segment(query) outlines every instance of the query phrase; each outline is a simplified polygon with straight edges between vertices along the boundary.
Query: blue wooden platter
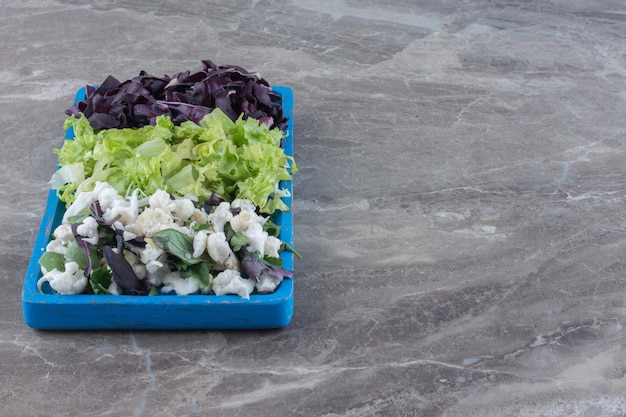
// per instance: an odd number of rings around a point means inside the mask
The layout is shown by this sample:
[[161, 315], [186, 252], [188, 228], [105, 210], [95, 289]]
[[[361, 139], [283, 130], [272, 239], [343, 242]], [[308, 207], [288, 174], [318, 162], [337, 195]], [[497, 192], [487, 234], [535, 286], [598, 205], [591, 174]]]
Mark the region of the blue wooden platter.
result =
[[[23, 286], [22, 303], [25, 323], [32, 328], [46, 330], [144, 329], [250, 329], [279, 328], [288, 326], [292, 319], [294, 307], [294, 293], [293, 278], [283, 280], [275, 292], [270, 294], [252, 294], [248, 300], [235, 295], [190, 295], [184, 296], [172, 295], [140, 296], [79, 294], [75, 295], [46, 294], [38, 291], [37, 282], [42, 275], [38, 261], [50, 240], [52, 233], [61, 222], [66, 206], [58, 199], [55, 190], [49, 190], [46, 207], [35, 243]], [[273, 90], [281, 96], [284, 115], [288, 118], [283, 147], [286, 154], [293, 157], [293, 90], [284, 86], [272, 86]], [[292, 210], [275, 214], [273, 220], [281, 226], [280, 239], [294, 246], [293, 215]], [[294, 270], [294, 254], [283, 250], [281, 254], [284, 269]], [[280, 183], [293, 195], [292, 180]], [[85, 98], [85, 88], [81, 88], [76, 95], [75, 101]], [[287, 206], [292, 207], [292, 197], [284, 197]], [[72, 132], [68, 130], [66, 138], [72, 138]]]

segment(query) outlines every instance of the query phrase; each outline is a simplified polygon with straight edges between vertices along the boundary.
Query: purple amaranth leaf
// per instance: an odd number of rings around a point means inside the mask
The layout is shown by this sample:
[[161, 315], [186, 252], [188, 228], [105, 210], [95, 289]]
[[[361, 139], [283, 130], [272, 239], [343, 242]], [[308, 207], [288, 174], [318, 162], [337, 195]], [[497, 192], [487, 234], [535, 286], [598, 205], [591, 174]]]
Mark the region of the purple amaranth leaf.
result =
[[[148, 74], [144, 71], [132, 79], [120, 82], [110, 75], [98, 88], [86, 87], [86, 98], [78, 102], [66, 110], [66, 114], [79, 117], [82, 112], [89, 120], [95, 130], [130, 127], [135, 128], [154, 124], [157, 116], [166, 115], [172, 117], [173, 123], [177, 125], [187, 120], [191, 120], [197, 123], [202, 117], [215, 108], [219, 108], [234, 121], [239, 117], [261, 119], [270, 127], [274, 126], [284, 130], [287, 119], [283, 114], [279, 95], [273, 92], [268, 82], [257, 74], [235, 65], [216, 66], [211, 60], [203, 60], [201, 70], [193, 73], [188, 70], [170, 76], [156, 77]], [[181, 104], [192, 106], [182, 108]]]
[[116, 284], [122, 292], [137, 295], [144, 295], [148, 293], [151, 285], [145, 280], [140, 280], [127, 260], [119, 253], [115, 252], [113, 246], [109, 245], [105, 245], [101, 249], [104, 258], [112, 272], [113, 278]]
[[264, 263], [256, 253], [250, 252], [243, 246], [236, 254], [240, 262], [243, 271], [248, 278], [257, 279], [262, 273], [267, 271], [271, 275], [279, 278], [286, 277], [290, 278], [293, 276], [293, 272], [285, 269]]

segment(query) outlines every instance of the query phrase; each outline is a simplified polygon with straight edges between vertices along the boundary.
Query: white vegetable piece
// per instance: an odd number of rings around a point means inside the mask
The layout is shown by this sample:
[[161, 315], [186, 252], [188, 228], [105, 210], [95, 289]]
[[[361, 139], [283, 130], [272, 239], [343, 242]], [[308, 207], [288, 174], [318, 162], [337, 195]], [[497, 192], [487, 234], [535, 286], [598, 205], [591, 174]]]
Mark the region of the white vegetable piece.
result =
[[282, 245], [282, 241], [274, 236], [268, 236], [265, 241], [264, 250], [265, 256], [267, 256], [275, 258], [279, 258], [279, 252]]
[[181, 277], [179, 271], [174, 271], [167, 274], [163, 279], [164, 286], [162, 288], [162, 293], [168, 293], [174, 291], [178, 295], [187, 295], [196, 293], [199, 291], [203, 293], [208, 293], [210, 289], [208, 288], [203, 288], [197, 280], [191, 277], [185, 278]]
[[57, 227], [53, 233], [53, 236], [64, 244], [72, 243], [75, 239], [74, 235], [71, 229], [71, 224], [62, 224]]
[[87, 279], [84, 275], [84, 270], [81, 270], [76, 262], [67, 262], [65, 265], [65, 270], [64, 272], [54, 269], [41, 277], [37, 283], [37, 289], [41, 292], [43, 283], [47, 281], [52, 289], [61, 294], [78, 294], [84, 291], [87, 285]]
[[97, 197], [100, 207], [103, 212], [110, 210], [113, 206], [124, 204], [125, 200], [113, 187], [106, 187], [101, 190]]
[[163, 284], [163, 281], [166, 275], [170, 273], [169, 266], [162, 262], [153, 260], [146, 263], [147, 278], [149, 282], [153, 285], [159, 286]]
[[142, 280], [147, 277], [147, 272], [145, 264], [141, 262], [136, 254], [129, 250], [124, 250], [123, 253], [125, 260], [130, 264], [138, 279]]
[[192, 200], [185, 198], [181, 199], [177, 199], [173, 200], [174, 204], [174, 207], [172, 211], [172, 215], [182, 224], [186, 223], [190, 219], [194, 213], [196, 208]]
[[283, 279], [282, 277], [277, 277], [268, 273], [264, 270], [259, 277], [255, 285], [257, 292], [262, 293], [269, 293], [274, 292]]
[[246, 228], [242, 231], [243, 235], [247, 238], [247, 247], [251, 252], [258, 251], [261, 257], [265, 256], [264, 255], [265, 242], [268, 237], [268, 233], [263, 230], [263, 226], [259, 223], [255, 222], [250, 222]]
[[240, 266], [239, 262], [226, 239], [225, 233], [221, 232], [217, 233], [212, 233], [208, 235], [206, 246], [209, 256], [217, 263], [225, 266], [226, 268], [238, 271], [240, 270]]
[[153, 261], [159, 261], [163, 259], [166, 255], [164, 250], [159, 247], [155, 245], [151, 239], [146, 239], [146, 246], [142, 249], [139, 250], [139, 256], [142, 263], [147, 264]]
[[149, 206], [154, 209], [159, 208], [168, 213], [171, 213], [175, 208], [175, 203], [171, 198], [169, 193], [164, 190], [158, 190], [149, 197]]
[[256, 207], [252, 201], [245, 199], [234, 199], [230, 204], [230, 205], [232, 209], [239, 208], [243, 211], [254, 212], [256, 211]]
[[53, 252], [58, 253], [63, 255], [67, 255], [68, 249], [63, 243], [60, 239], [53, 239], [47, 244], [46, 248], [46, 252]]
[[230, 222], [232, 229], [236, 232], [243, 232], [247, 228], [249, 224], [254, 223], [258, 223], [262, 225], [266, 222], [266, 218], [263, 217], [256, 214], [254, 211], [243, 210], [235, 216], [234, 216]]
[[204, 230], [200, 230], [194, 235], [193, 242], [193, 257], [196, 258], [200, 257], [207, 249], [207, 243], [208, 233]]
[[212, 226], [215, 232], [224, 232], [224, 228], [225, 224], [231, 221], [233, 217], [231, 210], [231, 205], [227, 202], [221, 202], [213, 212], [208, 215], [208, 219]]
[[76, 233], [82, 236], [84, 241], [88, 242], [93, 245], [97, 244], [99, 239], [98, 224], [94, 217], [89, 216], [85, 218], [81, 224], [77, 226]]
[[250, 295], [254, 289], [255, 283], [251, 280], [242, 278], [239, 272], [231, 269], [224, 270], [226, 271], [221, 272], [214, 278], [212, 288], [216, 295], [236, 294], [245, 299], [249, 299]]
[[[139, 190], [137, 188], [128, 200], [122, 197], [112, 200], [106, 210], [101, 206], [104, 212], [103, 217], [105, 221], [110, 222], [119, 216], [117, 222], [124, 226], [133, 223], [136, 219], [138, 215], [139, 204], [137, 195]], [[109, 193], [108, 189], [100, 193]]]
[[137, 216], [135, 222], [126, 226], [126, 230], [139, 236], [144, 237], [149, 237], [162, 230], [169, 228], [173, 228], [175, 225], [171, 216], [166, 211], [161, 208], [146, 208], [142, 213]]
[[89, 192], [84, 191], [77, 194], [76, 200], [68, 207], [63, 217], [62, 223], [68, 223], [68, 219], [79, 214], [88, 209], [95, 200], [97, 200], [98, 196], [102, 190], [112, 187], [108, 183], [104, 182], [96, 182], [94, 190]]

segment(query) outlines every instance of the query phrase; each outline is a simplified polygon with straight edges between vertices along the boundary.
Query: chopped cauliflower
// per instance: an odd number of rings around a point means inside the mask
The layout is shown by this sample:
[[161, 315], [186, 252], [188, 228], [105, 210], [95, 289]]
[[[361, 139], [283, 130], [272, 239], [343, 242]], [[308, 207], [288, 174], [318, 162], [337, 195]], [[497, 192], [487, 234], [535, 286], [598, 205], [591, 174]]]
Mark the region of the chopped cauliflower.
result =
[[228, 242], [224, 233], [220, 232], [221, 233], [212, 233], [208, 235], [206, 246], [209, 256], [216, 262], [221, 265], [224, 265], [226, 268], [238, 271], [240, 270], [240, 265]]
[[72, 229], [71, 224], [64, 223], [58, 226], [53, 233], [53, 236], [64, 244], [72, 243], [75, 239]]
[[207, 248], [207, 241], [208, 235], [205, 230], [199, 230], [195, 235], [193, 239], [193, 257], [195, 258], [199, 257], [206, 252]]
[[66, 255], [68, 251], [68, 247], [65, 245], [63, 243], [60, 239], [53, 239], [47, 244], [46, 248], [46, 252], [53, 252], [58, 253], [64, 255]]
[[103, 217], [105, 221], [110, 222], [117, 218], [117, 222], [121, 223], [121, 225], [127, 225], [133, 223], [138, 216], [139, 206], [137, 194], [139, 190], [135, 190], [128, 200], [122, 198], [111, 202], [111, 206], [106, 209], [100, 207], [104, 210]]
[[162, 262], [156, 260], [152, 260], [146, 264], [147, 278], [150, 283], [157, 286], [162, 285], [164, 279], [170, 272], [169, 266]]
[[262, 225], [265, 223], [266, 219], [258, 215], [253, 211], [242, 210], [240, 213], [233, 217], [230, 223], [232, 229], [236, 232], [242, 232], [252, 223], [258, 223]]
[[217, 207], [212, 213], [208, 215], [208, 219], [212, 226], [215, 232], [224, 232], [224, 228], [225, 224], [229, 222], [233, 219], [233, 215], [231, 211], [231, 207], [230, 203], [226, 202], [221, 202]]
[[123, 254], [125, 259], [131, 266], [136, 275], [139, 280], [146, 278], [147, 272], [145, 264], [140, 261], [136, 254], [129, 250], [124, 250]]
[[139, 250], [140, 259], [142, 263], [147, 264], [152, 261], [162, 260], [166, 255], [164, 250], [154, 244], [150, 238], [150, 240], [146, 239], [146, 246], [142, 249]]
[[[46, 245], [46, 251], [58, 253], [65, 257], [64, 272], [56, 269], [48, 271], [42, 266], [42, 276], [37, 283], [39, 292], [46, 281], [57, 294], [75, 294], [84, 292], [90, 282], [85, 273], [72, 258], [74, 254], [68, 248], [79, 237], [95, 246], [110, 245], [123, 245], [122, 254], [140, 281], [146, 279], [152, 285], [161, 288], [161, 292], [182, 295], [213, 292], [217, 295], [232, 294], [248, 299], [252, 292], [268, 293], [276, 290], [284, 277], [276, 277], [265, 271], [255, 281], [241, 276], [242, 267], [230, 244], [231, 230], [237, 234], [237, 245], [242, 244], [250, 251], [265, 256], [278, 258], [283, 242], [278, 238], [268, 235], [263, 226], [268, 219], [256, 213], [258, 208], [250, 200], [238, 199], [231, 202], [222, 202], [208, 215], [204, 208], [197, 208], [194, 200], [187, 198], [174, 198], [166, 191], [160, 190], [149, 196], [136, 189], [130, 195], [122, 196], [110, 184], [97, 182], [92, 192], [77, 192], [75, 201], [66, 212], [61, 225], [54, 230], [52, 240]], [[205, 262], [210, 273], [208, 285], [203, 285], [197, 278], [181, 276], [181, 272], [171, 270], [179, 266], [173, 260], [181, 253], [171, 247], [167, 248], [176, 257], [172, 257], [152, 239], [153, 235], [165, 229], [175, 229], [188, 237], [176, 237], [182, 246], [193, 245], [193, 253], [185, 248], [185, 254], [196, 262]], [[103, 222], [96, 216], [88, 214], [91, 205], [97, 201], [102, 212]], [[119, 294], [123, 292], [113, 280], [107, 289], [111, 294]], [[85, 219], [73, 228], [68, 219], [75, 216]], [[215, 279], [211, 274], [219, 272]]]
[[265, 241], [264, 246], [264, 252], [265, 256], [267, 256], [275, 258], [279, 258], [279, 252], [281, 248], [282, 244], [281, 240], [273, 236], [268, 236]]
[[89, 192], [81, 192], [76, 195], [76, 199], [66, 211], [63, 216], [62, 223], [68, 223], [68, 219], [72, 217], [80, 214], [84, 211], [88, 209], [95, 200], [97, 200], [98, 195], [105, 189], [111, 187], [108, 183], [104, 182], [96, 182], [94, 190]]
[[172, 211], [172, 215], [180, 222], [186, 223], [192, 216], [195, 212], [196, 208], [192, 200], [188, 199], [174, 199], [174, 207]]
[[246, 245], [251, 252], [257, 251], [263, 258], [265, 247], [265, 242], [268, 237], [268, 233], [263, 230], [263, 226], [259, 223], [255, 222], [251, 222], [242, 232], [247, 239]]
[[256, 207], [252, 201], [245, 199], [235, 199], [230, 204], [231, 208], [236, 209], [234, 208], [239, 208], [243, 211], [254, 212], [256, 211]]
[[95, 218], [91, 217], [86, 217], [80, 225], [76, 229], [77, 234], [83, 237], [83, 240], [93, 245], [97, 245], [99, 237], [98, 224]]
[[196, 293], [199, 291], [203, 293], [208, 293], [210, 288], [203, 288], [197, 280], [191, 277], [183, 278], [177, 270], [166, 275], [163, 279], [164, 286], [163, 286], [161, 292], [166, 293], [174, 292], [178, 295], [187, 295]]
[[202, 209], [195, 208], [193, 214], [192, 212], [191, 221], [198, 224], [204, 224], [208, 223], [208, 216], [205, 211], [201, 210]]
[[172, 217], [165, 211], [161, 208], [146, 208], [142, 213], [137, 216], [135, 222], [126, 226], [126, 230], [139, 236], [146, 237], [150, 237], [161, 230], [174, 227], [174, 223]]
[[159, 208], [168, 213], [169, 213], [175, 209], [175, 204], [171, 197], [169, 193], [163, 190], [158, 190], [149, 197], [149, 206], [154, 209]]
[[212, 288], [214, 293], [217, 295], [236, 294], [245, 299], [249, 299], [250, 294], [253, 292], [255, 284], [252, 280], [248, 279], [242, 278], [239, 272], [231, 269], [224, 270], [226, 271], [221, 272], [214, 278]]
[[88, 283], [87, 279], [84, 275], [84, 270], [80, 269], [76, 262], [71, 261], [66, 263], [65, 264], [65, 271], [61, 271], [54, 269], [41, 277], [37, 283], [37, 288], [41, 293], [43, 283], [47, 281], [52, 289], [61, 294], [78, 294], [84, 291]]
[[255, 287], [258, 293], [269, 293], [274, 292], [283, 279], [282, 277], [278, 277], [270, 274], [265, 271], [258, 277]]

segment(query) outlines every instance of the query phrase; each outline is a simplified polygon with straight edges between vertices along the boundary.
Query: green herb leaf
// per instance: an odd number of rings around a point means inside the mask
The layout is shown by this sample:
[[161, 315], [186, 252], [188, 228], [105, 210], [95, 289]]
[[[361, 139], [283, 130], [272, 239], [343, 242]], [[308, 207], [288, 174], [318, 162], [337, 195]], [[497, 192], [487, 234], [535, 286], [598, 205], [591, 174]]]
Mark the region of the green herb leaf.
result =
[[243, 233], [239, 232], [237, 232], [230, 238], [229, 243], [233, 252], [237, 252], [247, 243], [248, 239]]
[[188, 266], [185, 271], [181, 271], [181, 277], [191, 277], [196, 280], [204, 287], [209, 287], [212, 282], [212, 276], [210, 272], [212, 264], [207, 261], [204, 261]]
[[285, 251], [293, 253], [298, 259], [302, 259], [301, 255], [295, 250], [292, 246], [285, 242], [282, 242], [281, 246], [281, 250], [285, 250]]
[[108, 291], [108, 287], [111, 285], [112, 279], [112, 273], [110, 270], [103, 268], [99, 268], [93, 270], [90, 276], [89, 282], [94, 294], [112, 294]]
[[281, 227], [275, 223], [274, 222], [271, 218], [268, 218], [264, 224], [263, 226], [263, 230], [267, 232], [270, 236], [278, 237], [280, 233]]
[[153, 234], [152, 239], [155, 244], [165, 251], [175, 256], [185, 263], [191, 265], [206, 261], [202, 258], [193, 258], [193, 237], [187, 235], [175, 229], [165, 229]]
[[65, 272], [65, 259], [64, 255], [54, 252], [45, 252], [39, 260], [40, 265], [48, 271], [52, 271], [53, 269], [57, 269], [58, 271]]
[[267, 256], [264, 256], [262, 260], [264, 264], [275, 267], [282, 268], [283, 262], [284, 261], [280, 258], [271, 257]]
[[71, 242], [68, 247], [67, 255], [66, 255], [68, 259], [77, 263], [80, 269], [86, 269], [89, 265], [89, 258], [82, 249], [81, 249], [76, 241]]

